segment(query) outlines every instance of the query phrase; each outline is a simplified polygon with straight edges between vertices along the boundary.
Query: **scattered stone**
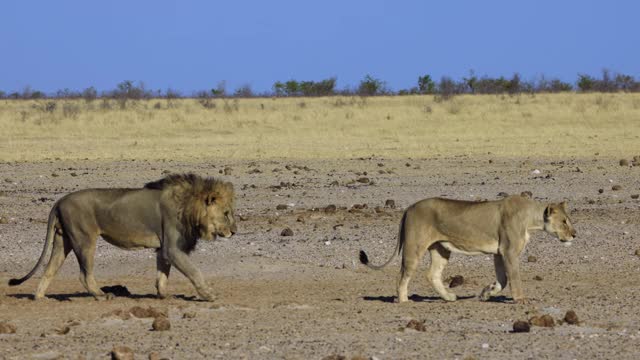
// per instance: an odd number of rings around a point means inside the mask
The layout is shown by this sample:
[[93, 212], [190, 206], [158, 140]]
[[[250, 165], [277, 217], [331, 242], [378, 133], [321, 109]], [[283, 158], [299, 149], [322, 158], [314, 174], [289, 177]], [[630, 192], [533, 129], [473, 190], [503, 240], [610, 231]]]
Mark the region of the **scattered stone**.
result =
[[527, 190], [527, 191], [520, 192], [522, 193], [520, 194], [522, 197], [526, 197], [532, 199], [533, 197], [533, 196], [532, 192]]
[[285, 210], [289, 207], [287, 205], [283, 204], [279, 204], [276, 206], [276, 210]]
[[262, 171], [256, 168], [253, 169], [249, 171], [248, 170], [248, 174], [257, 174], [262, 173]]
[[499, 197], [500, 197], [504, 198], [509, 196], [509, 194], [505, 192], [500, 192], [496, 195]]
[[72, 177], [76, 177], [79, 175], [75, 172], [71, 172], [70, 174]]
[[334, 354], [332, 355], [327, 356], [323, 358], [321, 359], [323, 360], [346, 360], [346, 357], [342, 355]]
[[57, 177], [60, 175], [56, 173], [52, 173], [51, 176], [53, 177]]
[[361, 177], [356, 180], [356, 181], [360, 183], [367, 184], [369, 184], [371, 182], [369, 178], [365, 177]]
[[380, 207], [381, 206], [376, 206], [374, 209], [375, 212], [379, 214], [384, 212], [384, 208]]
[[69, 326], [63, 326], [54, 330], [56, 334], [61, 335], [65, 335], [69, 333], [71, 329]]
[[537, 275], [532, 278], [537, 281], [542, 281], [543, 279], [541, 276]]
[[105, 286], [100, 288], [103, 292], [112, 294], [118, 297], [128, 297], [132, 295], [128, 289], [127, 287], [120, 285], [116, 285], [112, 286]]
[[513, 332], [516, 333], [521, 333], [530, 332], [530, 324], [526, 321], [518, 320], [513, 323]]
[[133, 360], [134, 358], [134, 354], [132, 349], [126, 346], [114, 346], [111, 352], [111, 356], [112, 360]]
[[537, 175], [541, 173], [541, 171], [537, 169], [535, 169], [530, 173], [533, 175]]
[[640, 198], [640, 194], [632, 194], [630, 197], [633, 199], [637, 199]]
[[154, 308], [150, 306], [146, 309], [139, 306], [133, 306], [129, 311], [129, 313], [138, 318], [148, 318], [167, 317], [167, 310], [161, 310]]
[[566, 312], [564, 319], [565, 322], [571, 325], [575, 325], [579, 324], [579, 320], [577, 315], [574, 310], [570, 310]]
[[338, 186], [339, 184], [340, 183], [336, 180], [333, 181], [328, 185], [333, 186]]
[[629, 166], [629, 161], [626, 159], [620, 159], [619, 164], [621, 166]]
[[155, 318], [152, 324], [152, 329], [155, 331], [165, 331], [170, 330], [171, 326], [170, 322], [166, 317], [162, 316]]
[[223, 171], [224, 175], [231, 175], [232, 169], [231, 167], [225, 167]]
[[337, 209], [336, 205], [330, 204], [324, 208], [324, 212], [330, 214], [334, 213], [338, 210]]
[[424, 321], [421, 322], [417, 320], [413, 319], [407, 323], [406, 328], [409, 328], [418, 331], [425, 332], [426, 330], [426, 328], [424, 324]]
[[622, 189], [622, 186], [620, 185], [613, 185], [612, 188], [613, 191], [617, 191]]
[[0, 334], [15, 334], [17, 329], [18, 328], [14, 325], [10, 323], [4, 322], [0, 322]]
[[640, 257], [640, 249], [636, 249], [634, 255], [635, 253], [635, 255]]
[[9, 222], [9, 220], [7, 218], [3, 217], [0, 216], [0, 224], [8, 224]]
[[392, 199], [387, 199], [385, 202], [385, 208], [389, 208], [394, 209], [396, 206], [395, 201]]
[[553, 318], [549, 315], [545, 314], [541, 316], [535, 316], [530, 319], [529, 318], [529, 323], [534, 326], [543, 327], [553, 327], [555, 326], [555, 322]]
[[150, 354], [149, 352], [148, 359], [151, 360], [161, 360], [160, 355], [158, 352], [151, 352]]
[[529, 263], [533, 263], [537, 262], [537, 257], [533, 256], [534, 255], [529, 255], [527, 259], [527, 260]]
[[456, 275], [452, 277], [449, 284], [449, 288], [452, 288], [460, 286], [464, 284], [464, 277], [461, 275]]
[[183, 314], [183, 319], [192, 319], [196, 317], [196, 312], [194, 311], [189, 311], [184, 313]]
[[289, 228], [287, 227], [283, 229], [280, 235], [285, 237], [288, 236], [293, 236], [294, 234], [292, 230]]
[[15, 181], [13, 179], [9, 178], [6, 178], [4, 179], [5, 183], [14, 183]]
[[130, 312], [122, 310], [123, 309], [117, 309], [110, 312], [106, 313], [101, 316], [103, 318], [111, 317], [115, 317], [119, 318], [123, 320], [127, 320], [131, 318], [131, 316]]
[[602, 194], [604, 191], [604, 189], [600, 188], [602, 189], [598, 189], [598, 193]]

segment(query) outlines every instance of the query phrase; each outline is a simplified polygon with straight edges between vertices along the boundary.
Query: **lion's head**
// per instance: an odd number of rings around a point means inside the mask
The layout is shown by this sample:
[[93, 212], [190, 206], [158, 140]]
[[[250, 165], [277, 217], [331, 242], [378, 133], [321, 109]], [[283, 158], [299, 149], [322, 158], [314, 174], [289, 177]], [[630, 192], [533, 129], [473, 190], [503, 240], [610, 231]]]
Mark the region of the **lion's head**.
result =
[[209, 178], [204, 178], [194, 174], [172, 174], [160, 180], [146, 184], [145, 188], [167, 191], [175, 203], [178, 217], [182, 225], [183, 236], [190, 243], [198, 239], [213, 240], [219, 235], [226, 238], [232, 236], [237, 230], [234, 211], [235, 202], [234, 189], [231, 183]]
[[556, 236], [560, 240], [564, 242], [569, 242], [573, 240], [576, 235], [576, 231], [573, 227], [567, 213], [567, 202], [563, 202], [558, 204], [549, 204], [544, 211], [544, 230]]

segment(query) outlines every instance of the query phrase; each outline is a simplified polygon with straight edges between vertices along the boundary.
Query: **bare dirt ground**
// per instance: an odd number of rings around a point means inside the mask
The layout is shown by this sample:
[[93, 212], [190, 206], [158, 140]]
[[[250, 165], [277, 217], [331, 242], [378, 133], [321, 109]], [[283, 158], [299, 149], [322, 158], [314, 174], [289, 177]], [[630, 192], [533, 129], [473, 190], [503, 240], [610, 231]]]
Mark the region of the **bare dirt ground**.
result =
[[[1, 163], [0, 172], [0, 321], [15, 325], [16, 334], [0, 334], [0, 358], [108, 358], [113, 346], [128, 346], [138, 358], [155, 357], [177, 359], [219, 358], [228, 359], [321, 359], [331, 355], [377, 359], [421, 358], [570, 359], [602, 358], [637, 359], [640, 347], [640, 257], [634, 254], [640, 247], [640, 200], [631, 196], [640, 193], [640, 166], [620, 166], [615, 158], [494, 158], [487, 156], [392, 160], [376, 157], [362, 159], [295, 161], [282, 160], [187, 163], [164, 161], [66, 161]], [[138, 187], [170, 171], [222, 176], [236, 185], [240, 232], [230, 239], [200, 243], [192, 257], [219, 298], [214, 302], [199, 302], [190, 283], [175, 270], [170, 279], [171, 300], [155, 299], [155, 263], [153, 250], [125, 252], [101, 241], [96, 254], [96, 275], [101, 285], [124, 285], [131, 294], [99, 302], [88, 296], [78, 279], [75, 257], [71, 254], [48, 290], [48, 298], [35, 303], [31, 298], [41, 273], [19, 287], [7, 287], [7, 279], [28, 273], [42, 250], [48, 213], [55, 200], [73, 190], [95, 187]], [[493, 261], [487, 256], [453, 255], [444, 277], [464, 275], [464, 284], [453, 289], [460, 299], [450, 304], [439, 299], [424, 277], [424, 265], [410, 285], [411, 302], [399, 305], [394, 302], [399, 260], [381, 272], [369, 270], [357, 263], [358, 250], [366, 248], [373, 263], [383, 263], [394, 249], [402, 210], [415, 201], [432, 196], [473, 200], [498, 198], [500, 191], [512, 194], [530, 190], [538, 201], [568, 200], [578, 237], [569, 248], [545, 233], [535, 233], [522, 256], [524, 289], [532, 304], [513, 305], [508, 289], [494, 302], [480, 302], [477, 297], [482, 288], [494, 280]], [[575, 310], [580, 324], [557, 324], [552, 328], [532, 326], [529, 333], [512, 333], [512, 323], [547, 313], [557, 322], [569, 310]], [[152, 319], [127, 315], [134, 306], [167, 311], [171, 330], [152, 331]], [[406, 328], [410, 320], [424, 321], [424, 332]], [[292, 228], [293, 236], [280, 236], [284, 227]], [[384, 207], [387, 199], [395, 200], [396, 208]], [[323, 211], [330, 204], [336, 205], [336, 212]]]

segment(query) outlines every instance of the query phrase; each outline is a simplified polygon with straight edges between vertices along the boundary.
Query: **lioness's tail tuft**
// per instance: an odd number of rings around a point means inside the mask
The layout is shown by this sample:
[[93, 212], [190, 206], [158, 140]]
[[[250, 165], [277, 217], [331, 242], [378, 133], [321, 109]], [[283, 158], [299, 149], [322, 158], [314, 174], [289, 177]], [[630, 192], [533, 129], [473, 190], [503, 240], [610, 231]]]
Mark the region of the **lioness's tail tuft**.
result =
[[22, 284], [25, 281], [22, 279], [10, 279], [8, 283], [9, 286], [14, 286]]
[[359, 254], [359, 259], [362, 264], [367, 265], [369, 264], [369, 260], [367, 255], [362, 249]]

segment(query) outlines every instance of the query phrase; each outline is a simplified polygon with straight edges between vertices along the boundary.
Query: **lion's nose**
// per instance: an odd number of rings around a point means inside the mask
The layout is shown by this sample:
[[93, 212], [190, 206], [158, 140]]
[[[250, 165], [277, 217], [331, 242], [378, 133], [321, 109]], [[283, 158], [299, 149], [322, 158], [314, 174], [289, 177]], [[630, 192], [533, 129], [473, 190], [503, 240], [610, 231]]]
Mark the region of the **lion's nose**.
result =
[[577, 232], [576, 231], [575, 229], [572, 229], [571, 233], [572, 237], [576, 237]]

